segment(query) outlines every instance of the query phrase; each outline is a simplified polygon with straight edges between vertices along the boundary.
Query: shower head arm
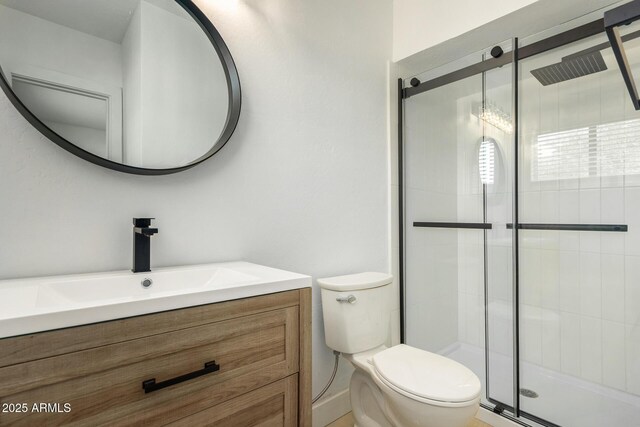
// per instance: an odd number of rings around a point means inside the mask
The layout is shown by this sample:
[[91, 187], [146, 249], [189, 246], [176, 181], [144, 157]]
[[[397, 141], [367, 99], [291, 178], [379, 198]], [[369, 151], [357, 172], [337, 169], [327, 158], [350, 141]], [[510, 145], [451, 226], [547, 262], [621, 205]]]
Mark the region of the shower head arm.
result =
[[623, 45], [623, 40], [620, 34], [618, 27], [623, 25], [627, 25], [639, 19], [640, 19], [640, 0], [636, 0], [605, 12], [604, 19], [605, 30], [610, 41], [611, 47], [623, 77], [624, 81], [632, 100], [635, 109], [640, 111], [640, 100], [637, 89]]

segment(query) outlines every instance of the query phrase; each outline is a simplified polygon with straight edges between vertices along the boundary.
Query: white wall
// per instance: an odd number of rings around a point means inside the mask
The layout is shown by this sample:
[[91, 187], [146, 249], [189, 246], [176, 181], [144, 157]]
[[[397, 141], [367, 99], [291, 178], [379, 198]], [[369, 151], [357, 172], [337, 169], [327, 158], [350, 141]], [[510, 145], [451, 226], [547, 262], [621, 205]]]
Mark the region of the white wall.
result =
[[496, 0], [474, 1], [456, 0], [452, 1], [424, 0], [394, 0], [394, 61], [398, 62], [399, 74], [408, 77], [447, 64], [464, 56], [498, 44], [510, 43], [513, 37], [519, 37], [521, 42], [527, 37], [544, 31], [550, 28], [568, 23], [567, 29], [602, 17], [604, 9], [627, 1], [603, 0]]
[[[421, 51], [458, 36], [535, 2], [538, 0], [486, 0], [480, 1], [454, 0], [445, 2], [436, 0], [394, 0], [394, 33], [393, 60], [398, 61]], [[503, 40], [494, 40], [498, 42]]]
[[[153, 216], [161, 232], [152, 241], [152, 263], [153, 267], [241, 259], [321, 277], [352, 272], [389, 270], [388, 233], [387, 63], [391, 55], [391, 1], [369, 0], [306, 2], [283, 0], [264, 2], [233, 0], [200, 0], [196, 3], [208, 14], [225, 39], [238, 66], [243, 88], [243, 110], [238, 128], [229, 144], [210, 160], [189, 171], [170, 176], [150, 177], [127, 175], [98, 167], [71, 155], [45, 139], [23, 119], [4, 96], [0, 96], [0, 199], [2, 203], [0, 230], [0, 277], [6, 278], [131, 268], [131, 217]], [[333, 355], [324, 345], [319, 292], [314, 288], [313, 303], [314, 393], [319, 391], [332, 371]], [[332, 393], [347, 387], [347, 367], [344, 363]]]

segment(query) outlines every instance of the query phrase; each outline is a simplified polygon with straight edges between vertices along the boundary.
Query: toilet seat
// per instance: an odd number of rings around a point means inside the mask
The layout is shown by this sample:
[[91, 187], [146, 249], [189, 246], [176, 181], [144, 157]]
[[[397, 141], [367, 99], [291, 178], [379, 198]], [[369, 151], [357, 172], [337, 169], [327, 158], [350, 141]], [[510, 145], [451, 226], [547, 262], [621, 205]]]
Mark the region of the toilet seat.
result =
[[382, 351], [374, 355], [371, 359], [373, 370], [378, 379], [393, 390], [413, 400], [438, 406], [463, 406], [478, 399], [481, 391], [481, 385], [479, 380], [473, 372], [461, 364], [445, 357], [402, 344]]

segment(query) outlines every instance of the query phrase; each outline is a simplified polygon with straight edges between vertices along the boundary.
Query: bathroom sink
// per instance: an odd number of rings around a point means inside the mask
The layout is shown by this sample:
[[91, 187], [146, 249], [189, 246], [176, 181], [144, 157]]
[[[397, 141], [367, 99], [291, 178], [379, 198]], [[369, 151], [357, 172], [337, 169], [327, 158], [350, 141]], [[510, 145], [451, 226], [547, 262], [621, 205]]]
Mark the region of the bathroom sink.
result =
[[[48, 306], [66, 302], [78, 303], [96, 301], [106, 301], [124, 298], [128, 299], [153, 298], [157, 296], [206, 290], [219, 289], [253, 283], [260, 280], [259, 277], [225, 267], [212, 266], [207, 268], [197, 268], [177, 270], [170, 270], [136, 274], [128, 273], [112, 276], [107, 275], [103, 276], [81, 277], [69, 280], [46, 282], [41, 285], [36, 304], [40, 306]], [[144, 280], [149, 280], [147, 287], [141, 285]], [[91, 292], [86, 291], [90, 288]]]
[[0, 280], [0, 338], [133, 316], [284, 291], [311, 286], [311, 277], [246, 262], [227, 263], [163, 268], [145, 273], [134, 273], [127, 271], [9, 280]]

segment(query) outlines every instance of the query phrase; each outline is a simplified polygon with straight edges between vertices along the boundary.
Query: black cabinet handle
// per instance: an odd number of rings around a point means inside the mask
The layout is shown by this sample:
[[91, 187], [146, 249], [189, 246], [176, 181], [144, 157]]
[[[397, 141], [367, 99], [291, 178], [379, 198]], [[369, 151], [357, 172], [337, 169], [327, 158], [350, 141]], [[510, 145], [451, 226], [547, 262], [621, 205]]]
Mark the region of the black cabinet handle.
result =
[[150, 379], [142, 382], [142, 387], [146, 393], [148, 393], [167, 387], [186, 381], [211, 373], [215, 372], [220, 370], [220, 365], [216, 364], [215, 361], [205, 362], [203, 369], [179, 376], [173, 378], [168, 380], [157, 383], [155, 378]]

